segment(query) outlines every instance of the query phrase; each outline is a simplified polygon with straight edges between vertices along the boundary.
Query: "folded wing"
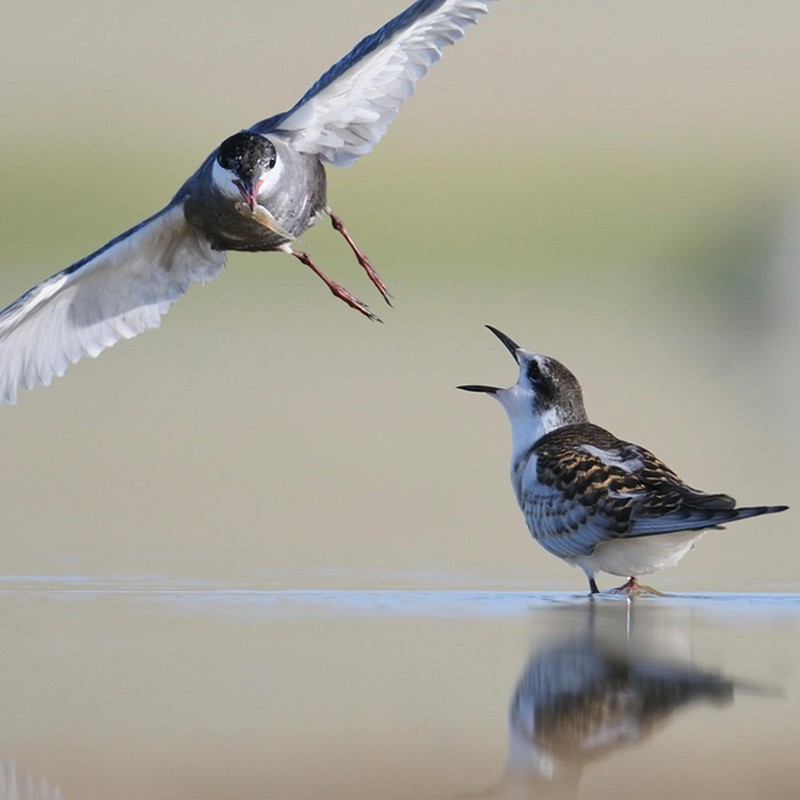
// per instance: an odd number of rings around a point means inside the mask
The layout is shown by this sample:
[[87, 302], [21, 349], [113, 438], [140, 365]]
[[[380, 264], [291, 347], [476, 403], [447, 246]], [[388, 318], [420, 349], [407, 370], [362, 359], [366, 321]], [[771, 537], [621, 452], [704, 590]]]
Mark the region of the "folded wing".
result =
[[[720, 494], [706, 494], [687, 485], [666, 465], [644, 448], [618, 439], [597, 426], [586, 423], [579, 426], [568, 426], [548, 434], [532, 449], [536, 459], [537, 484], [523, 495], [521, 503], [536, 539], [551, 552], [562, 557], [589, 555], [597, 545], [610, 539], [643, 536], [709, 528], [743, 517], [732, 497]], [[562, 446], [577, 432], [583, 444], [571, 447]]]

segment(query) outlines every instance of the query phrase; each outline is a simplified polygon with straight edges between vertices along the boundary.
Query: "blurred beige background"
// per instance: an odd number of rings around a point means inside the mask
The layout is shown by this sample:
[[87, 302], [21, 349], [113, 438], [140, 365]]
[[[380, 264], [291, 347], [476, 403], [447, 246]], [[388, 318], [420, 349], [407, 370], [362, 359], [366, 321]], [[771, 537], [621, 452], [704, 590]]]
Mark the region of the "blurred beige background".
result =
[[[427, 76], [377, 149], [348, 171], [329, 170], [330, 201], [392, 287], [397, 307], [384, 308], [338, 236], [322, 224], [303, 240], [326, 271], [372, 305], [386, 323], [374, 326], [332, 298], [310, 271], [280, 254], [232, 256], [224, 276], [206, 287], [194, 287], [154, 331], [77, 366], [48, 389], [23, 394], [17, 407], [0, 408], [2, 543], [5, 574], [163, 575], [253, 585], [409, 585], [584, 589], [585, 578], [531, 543], [508, 483], [509, 434], [499, 406], [453, 390], [459, 382], [513, 383], [515, 365], [482, 325], [492, 322], [526, 347], [560, 357], [581, 379], [593, 420], [652, 449], [697, 487], [731, 493], [743, 504], [797, 503], [800, 203], [797, 5], [791, 2], [561, 3], [502, 0]], [[0, 35], [0, 305], [158, 209], [225, 135], [291, 105], [327, 67], [404, 6], [404, 2], [176, 2], [108, 4], [88, 0], [67, 4], [6, 4]], [[652, 581], [663, 590], [797, 590], [795, 511], [708, 535], [681, 565]]]

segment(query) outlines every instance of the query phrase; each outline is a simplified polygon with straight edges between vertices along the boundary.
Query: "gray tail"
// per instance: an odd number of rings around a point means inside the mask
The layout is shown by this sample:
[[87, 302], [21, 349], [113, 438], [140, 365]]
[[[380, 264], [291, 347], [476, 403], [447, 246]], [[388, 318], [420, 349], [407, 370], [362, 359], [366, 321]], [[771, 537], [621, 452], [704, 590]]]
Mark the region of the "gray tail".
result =
[[784, 505], [778, 505], [774, 506], [741, 507], [734, 509], [729, 521], [733, 521], [766, 514], [778, 513], [788, 510], [788, 506]]

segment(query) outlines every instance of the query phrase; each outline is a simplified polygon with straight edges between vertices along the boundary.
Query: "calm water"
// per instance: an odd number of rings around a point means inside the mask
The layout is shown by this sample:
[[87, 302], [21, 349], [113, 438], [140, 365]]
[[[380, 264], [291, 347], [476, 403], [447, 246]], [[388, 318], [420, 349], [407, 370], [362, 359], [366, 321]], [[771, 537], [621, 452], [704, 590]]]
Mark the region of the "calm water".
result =
[[494, 591], [365, 590], [289, 590], [171, 581], [160, 577], [107, 580], [78, 576], [0, 580], [0, 621], [6, 642], [0, 698], [0, 798], [291, 798], [616, 797], [629, 790], [655, 798], [793, 798], [800, 795], [797, 743], [800, 732], [800, 600], [796, 595], [711, 595], [589, 599], [579, 594]]

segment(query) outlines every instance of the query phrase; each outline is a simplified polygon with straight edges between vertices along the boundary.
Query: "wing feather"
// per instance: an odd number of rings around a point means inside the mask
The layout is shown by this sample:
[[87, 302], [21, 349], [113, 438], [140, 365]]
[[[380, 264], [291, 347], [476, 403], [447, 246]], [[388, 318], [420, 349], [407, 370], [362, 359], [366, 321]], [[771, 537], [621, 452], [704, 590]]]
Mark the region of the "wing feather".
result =
[[186, 222], [181, 203], [173, 203], [160, 212], [119, 236], [97, 251], [41, 283], [0, 312], [0, 402], [15, 403], [19, 386], [30, 389], [50, 382], [83, 357], [94, 357], [121, 339], [131, 338], [148, 329], [158, 327], [161, 317], [188, 288], [192, 281], [206, 282], [217, 276], [224, 265], [224, 253], [213, 250], [204, 238]]
[[477, 23], [479, 16], [487, 12], [489, 0], [419, 0], [365, 39], [321, 77], [289, 111], [259, 122], [250, 129], [261, 134], [276, 131], [289, 133], [295, 148], [300, 152], [318, 155], [322, 160], [337, 166], [346, 166], [371, 150], [384, 134], [405, 100], [413, 94], [415, 84], [442, 55], [442, 49], [463, 37], [468, 26]]
[[523, 460], [536, 475], [520, 475], [518, 483], [520, 504], [535, 538], [552, 553], [561, 557], [589, 556], [596, 545], [614, 538], [635, 537], [709, 528], [738, 517], [733, 498], [720, 494], [706, 494], [687, 485], [672, 470], [646, 449], [618, 439], [603, 429], [587, 422], [558, 429], [540, 439]]

